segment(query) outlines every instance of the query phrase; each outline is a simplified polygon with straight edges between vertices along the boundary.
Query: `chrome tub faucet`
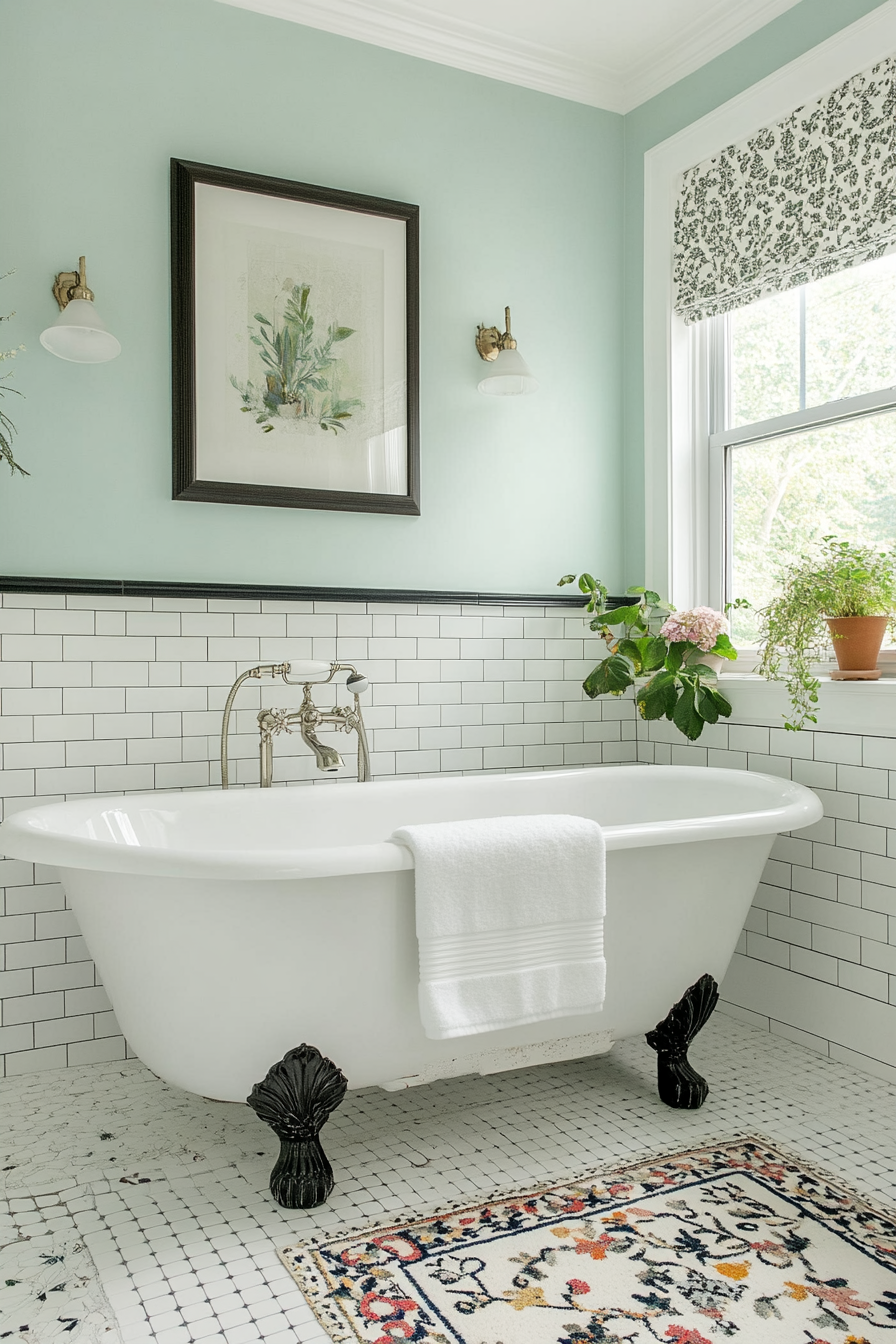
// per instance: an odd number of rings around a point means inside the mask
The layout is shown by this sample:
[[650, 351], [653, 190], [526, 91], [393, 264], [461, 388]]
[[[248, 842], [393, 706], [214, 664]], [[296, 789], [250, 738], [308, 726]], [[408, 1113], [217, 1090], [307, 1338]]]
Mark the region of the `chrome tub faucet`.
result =
[[[230, 716], [237, 691], [246, 679], [281, 678], [286, 685], [303, 685], [303, 701], [298, 711], [262, 709], [257, 716], [259, 729], [260, 787], [271, 787], [273, 779], [273, 738], [280, 734], [298, 731], [304, 742], [314, 753], [319, 770], [332, 773], [344, 766], [343, 758], [337, 750], [320, 742], [316, 731], [322, 726], [332, 726], [336, 731], [355, 732], [358, 740], [358, 782], [371, 781], [368, 743], [359, 698], [369, 685], [367, 679], [352, 665], [336, 662], [301, 661], [295, 664], [286, 663], [256, 666], [242, 673], [231, 687], [224, 709], [221, 736], [221, 787], [229, 788], [229, 766], [228, 745]], [[347, 672], [346, 689], [353, 695], [353, 704], [343, 707], [336, 705], [330, 710], [319, 710], [312, 699], [312, 686], [329, 684], [339, 672]]]

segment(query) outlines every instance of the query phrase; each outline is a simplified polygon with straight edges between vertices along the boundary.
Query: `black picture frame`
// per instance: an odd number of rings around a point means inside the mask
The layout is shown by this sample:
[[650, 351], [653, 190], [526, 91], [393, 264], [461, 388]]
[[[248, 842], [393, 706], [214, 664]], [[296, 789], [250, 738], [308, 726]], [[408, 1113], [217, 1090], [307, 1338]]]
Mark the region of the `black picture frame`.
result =
[[[171, 259], [173, 499], [246, 505], [412, 515], [420, 515], [419, 362], [419, 207], [408, 203], [171, 158]], [[233, 480], [201, 479], [197, 472], [197, 326], [196, 187], [200, 185], [319, 205], [404, 223], [404, 297], [406, 358], [406, 490], [401, 494]]]

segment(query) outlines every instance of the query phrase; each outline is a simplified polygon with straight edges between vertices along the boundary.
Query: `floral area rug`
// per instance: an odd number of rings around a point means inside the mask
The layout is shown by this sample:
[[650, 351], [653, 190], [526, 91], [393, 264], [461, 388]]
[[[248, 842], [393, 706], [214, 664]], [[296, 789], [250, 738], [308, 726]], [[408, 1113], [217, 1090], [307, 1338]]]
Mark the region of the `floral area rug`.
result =
[[486, 1204], [442, 1210], [413, 1222], [323, 1237], [280, 1253], [332, 1340], [384, 1344], [406, 1341], [449, 1344], [715, 1344], [732, 1337], [749, 1344], [896, 1344], [896, 1214], [854, 1196], [841, 1182], [754, 1138], [658, 1158], [534, 1193], [497, 1197]]

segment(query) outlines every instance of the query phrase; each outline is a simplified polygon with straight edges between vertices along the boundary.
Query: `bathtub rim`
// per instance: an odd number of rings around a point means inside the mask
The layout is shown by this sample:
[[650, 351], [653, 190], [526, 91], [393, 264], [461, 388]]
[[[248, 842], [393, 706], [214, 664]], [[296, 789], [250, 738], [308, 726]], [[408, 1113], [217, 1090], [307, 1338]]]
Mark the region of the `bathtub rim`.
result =
[[[244, 790], [197, 789], [176, 793], [161, 791], [110, 796], [99, 795], [24, 809], [0, 825], [0, 852], [11, 858], [53, 866], [150, 877], [277, 881], [411, 870], [414, 866], [410, 850], [388, 839], [374, 843], [309, 849], [254, 850], [187, 850], [124, 844], [66, 833], [53, 825], [67, 814], [73, 825], [112, 808], [198, 806], [210, 796], [237, 799]], [[815, 794], [804, 785], [772, 775], [699, 766], [632, 765], [613, 769], [674, 772], [680, 779], [716, 775], [720, 783], [733, 774], [770, 804], [747, 812], [621, 824], [603, 827], [608, 851], [802, 830], [822, 818], [823, 806]], [[514, 772], [512, 776], [544, 779], [591, 774], [611, 768], [601, 766], [564, 770]], [[342, 790], [370, 787], [342, 781], [336, 787]], [[443, 777], [405, 782], [424, 786]], [[504, 779], [508, 776], [477, 776], [473, 779]], [[468, 776], [457, 782], [473, 782]]]

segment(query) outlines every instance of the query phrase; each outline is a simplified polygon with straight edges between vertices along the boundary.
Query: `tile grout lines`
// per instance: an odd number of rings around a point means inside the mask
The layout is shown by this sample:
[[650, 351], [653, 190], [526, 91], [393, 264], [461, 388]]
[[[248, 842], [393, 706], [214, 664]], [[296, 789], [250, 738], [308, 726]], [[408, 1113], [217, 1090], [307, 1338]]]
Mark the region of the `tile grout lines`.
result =
[[10, 1079], [0, 1085], [5, 1124], [0, 1157], [8, 1204], [0, 1228], [26, 1234], [32, 1258], [86, 1244], [95, 1267], [93, 1283], [59, 1295], [69, 1318], [105, 1297], [109, 1306], [100, 1327], [86, 1312], [74, 1342], [185, 1344], [208, 1339], [234, 1344], [325, 1344], [326, 1338], [276, 1255], [277, 1248], [323, 1230], [421, 1213], [455, 1199], [477, 1202], [502, 1189], [548, 1184], [650, 1152], [680, 1149], [737, 1133], [756, 1132], [837, 1173], [863, 1194], [896, 1203], [896, 1136], [892, 1124], [896, 1087], [788, 1041], [717, 1015], [692, 1049], [692, 1058], [711, 1083], [710, 1101], [700, 1112], [670, 1112], [657, 1100], [653, 1084], [654, 1057], [641, 1040], [624, 1041], [607, 1057], [490, 1076], [455, 1079], [393, 1095], [371, 1089], [350, 1093], [323, 1133], [338, 1185], [329, 1205], [303, 1214], [278, 1209], [266, 1189], [277, 1142], [246, 1107], [206, 1101], [163, 1084], [137, 1061], [101, 1064]]

